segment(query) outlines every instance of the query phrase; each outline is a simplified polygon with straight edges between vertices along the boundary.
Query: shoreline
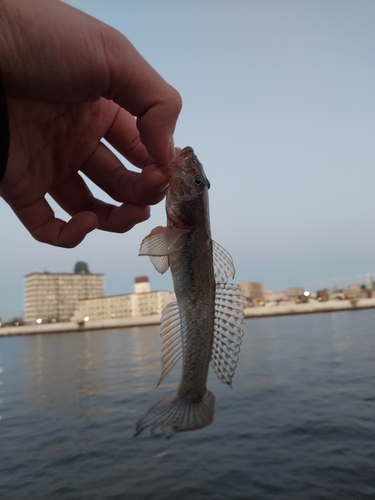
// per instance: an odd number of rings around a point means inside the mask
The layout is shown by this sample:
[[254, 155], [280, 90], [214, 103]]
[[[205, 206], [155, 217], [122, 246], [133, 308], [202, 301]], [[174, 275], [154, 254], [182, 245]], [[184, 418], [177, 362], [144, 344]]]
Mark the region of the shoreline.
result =
[[364, 299], [344, 300], [330, 300], [322, 302], [312, 301], [307, 303], [282, 305], [266, 307], [257, 307], [245, 309], [245, 319], [275, 316], [289, 315], [306, 314], [323, 313], [360, 310], [366, 309], [375, 308], [375, 298], [362, 298]]
[[[5, 327], [0, 327], [0, 337], [55, 333], [84, 332], [93, 330], [138, 327], [160, 325], [160, 315], [138, 317], [109, 319], [104, 320], [90, 321], [83, 323], [78, 323], [72, 322], [35, 325], [29, 325]], [[347, 300], [331, 300], [323, 302], [310, 302], [303, 304], [295, 304], [281, 305], [266, 307], [253, 307], [245, 309], [245, 319], [302, 314], [327, 313], [332, 312], [360, 310], [365, 309], [375, 308], [375, 298], [365, 298], [367, 299]]]
[[104, 320], [90, 321], [79, 323], [74, 322], [54, 323], [35, 325], [28, 325], [4, 327], [0, 327], [0, 337], [5, 336], [28, 335], [34, 335], [52, 333], [84, 332], [93, 330], [137, 327], [157, 325], [160, 325], [160, 315], [152, 315], [150, 316], [108, 319]]

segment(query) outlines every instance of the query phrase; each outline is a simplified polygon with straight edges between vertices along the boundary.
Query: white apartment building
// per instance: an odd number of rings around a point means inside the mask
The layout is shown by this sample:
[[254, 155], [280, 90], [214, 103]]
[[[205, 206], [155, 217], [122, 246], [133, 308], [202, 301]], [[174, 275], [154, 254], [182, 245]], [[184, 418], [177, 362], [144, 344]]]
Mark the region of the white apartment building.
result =
[[238, 283], [244, 292], [245, 297], [252, 298], [263, 298], [264, 292], [263, 288], [263, 284], [258, 282], [252, 282], [246, 281], [248, 282], [240, 282]]
[[92, 274], [80, 271], [79, 273], [33, 273], [25, 276], [25, 324], [57, 322], [65, 322], [69, 321], [77, 307], [78, 300], [104, 296], [104, 274]]
[[247, 302], [247, 307], [256, 306], [264, 306], [265, 303], [264, 296], [263, 284], [259, 282], [250, 282], [238, 282], [239, 285], [242, 289]]
[[150, 291], [149, 277], [143, 276], [135, 279], [134, 293], [127, 294], [87, 299], [78, 301], [77, 309], [71, 319], [71, 321], [79, 323], [91, 320], [101, 320], [113, 318], [126, 318], [153, 315], [160, 315], [162, 311], [168, 303], [175, 300], [175, 296], [174, 292], [168, 291]]

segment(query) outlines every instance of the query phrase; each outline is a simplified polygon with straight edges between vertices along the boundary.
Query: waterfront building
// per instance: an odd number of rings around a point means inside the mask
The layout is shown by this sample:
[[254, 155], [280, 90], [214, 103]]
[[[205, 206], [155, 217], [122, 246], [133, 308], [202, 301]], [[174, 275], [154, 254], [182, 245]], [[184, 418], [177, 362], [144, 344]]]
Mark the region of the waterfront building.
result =
[[94, 298], [82, 300], [78, 301], [77, 308], [74, 314], [71, 318], [71, 321], [79, 323], [95, 320], [104, 320], [114, 318], [127, 318], [154, 315], [160, 315], [162, 311], [168, 303], [175, 300], [175, 296], [174, 292], [168, 291], [151, 291], [148, 276], [135, 277], [134, 293], [119, 295]]
[[267, 290], [269, 291], [264, 292], [264, 298], [266, 303], [270, 303], [272, 304], [287, 300], [286, 292], [285, 291], [279, 292], [275, 292], [271, 290]]
[[345, 300], [345, 295], [342, 289], [337, 289], [335, 286], [332, 290], [328, 290], [329, 298], [329, 300]]
[[330, 300], [330, 295], [328, 290], [326, 289], [322, 289], [324, 290], [318, 290], [316, 293], [316, 297], [319, 302], [324, 302]]
[[238, 283], [244, 292], [245, 297], [247, 302], [247, 307], [251, 307], [264, 306], [265, 304], [264, 293], [263, 288], [263, 284], [259, 282], [252, 282], [246, 281], [248, 282], [242, 282]]
[[77, 307], [78, 300], [104, 296], [104, 274], [91, 274], [86, 266], [82, 271], [82, 267], [75, 265], [79, 272], [71, 273], [31, 273], [25, 277], [25, 323], [28, 324], [38, 323], [63, 322], [69, 321]]
[[286, 290], [286, 294], [289, 300], [297, 299], [301, 298], [304, 294], [304, 290], [305, 291], [303, 287], [291, 287]]
[[[358, 298], [363, 298], [364, 296], [362, 293], [362, 289], [360, 285], [351, 285], [346, 288], [343, 291], [344, 294], [346, 299], [351, 300], [360, 299]], [[367, 298], [367, 293], [366, 296]]]
[[149, 278], [148, 276], [141, 276], [135, 278], [134, 287], [134, 294], [145, 293], [147, 293], [151, 291], [150, 285]]

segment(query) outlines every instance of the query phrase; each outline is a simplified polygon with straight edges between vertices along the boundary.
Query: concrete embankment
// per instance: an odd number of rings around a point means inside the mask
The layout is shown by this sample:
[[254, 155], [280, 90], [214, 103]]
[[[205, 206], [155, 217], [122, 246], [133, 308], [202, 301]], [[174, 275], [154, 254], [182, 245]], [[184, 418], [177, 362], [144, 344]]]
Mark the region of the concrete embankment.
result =
[[[120, 318], [95, 321], [89, 321], [78, 324], [73, 322], [22, 326], [14, 327], [4, 327], [0, 328], [0, 336], [7, 336], [37, 334], [52, 333], [61, 333], [122, 328], [127, 328], [141, 326], [160, 325], [160, 315], [127, 318]], [[270, 307], [259, 307], [247, 308], [245, 311], [245, 319], [275, 316], [319, 313], [340, 311], [357, 310], [369, 308], [375, 308], [375, 298], [369, 299], [359, 299], [354, 301], [348, 300], [334, 300], [323, 302], [311, 301], [304, 304], [279, 305]]]
[[331, 312], [341, 311], [356, 310], [368, 308], [375, 308], [375, 298], [365, 298], [367, 299], [349, 300], [331, 300], [323, 302], [313, 301], [302, 304], [297, 304], [279, 305], [267, 307], [259, 307], [247, 308], [245, 311], [245, 318], [252, 318], [287, 315], [304, 314]]
[[44, 324], [36, 325], [29, 325], [14, 327], [4, 327], [0, 328], [0, 336], [27, 335], [32, 334], [61, 333], [107, 329], [126, 328], [139, 326], [160, 325], [160, 315], [150, 315], [152, 316], [147, 316], [132, 318], [121, 318], [83, 322], [79, 324], [74, 322]]

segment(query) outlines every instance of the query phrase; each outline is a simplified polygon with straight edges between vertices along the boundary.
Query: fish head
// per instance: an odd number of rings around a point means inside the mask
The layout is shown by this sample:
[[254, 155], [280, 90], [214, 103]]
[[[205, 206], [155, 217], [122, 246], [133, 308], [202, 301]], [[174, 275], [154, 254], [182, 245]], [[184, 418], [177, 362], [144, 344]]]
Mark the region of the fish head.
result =
[[166, 172], [169, 178], [169, 186], [167, 194], [166, 207], [168, 219], [174, 225], [181, 227], [192, 227], [199, 223], [202, 217], [208, 217], [208, 191], [210, 184], [206, 176], [202, 165], [191, 147], [186, 147], [179, 152], [169, 163], [166, 167]]

